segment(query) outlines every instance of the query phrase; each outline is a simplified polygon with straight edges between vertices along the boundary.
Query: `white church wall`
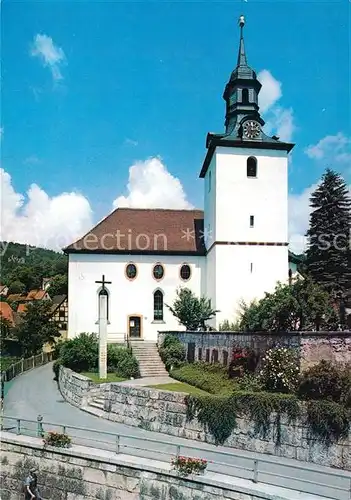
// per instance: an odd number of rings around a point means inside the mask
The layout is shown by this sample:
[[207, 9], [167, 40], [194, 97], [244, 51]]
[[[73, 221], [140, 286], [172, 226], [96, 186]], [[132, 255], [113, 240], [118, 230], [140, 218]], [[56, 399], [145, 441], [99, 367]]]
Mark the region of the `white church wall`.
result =
[[[68, 297], [69, 305], [68, 338], [72, 338], [83, 332], [97, 332], [99, 327], [96, 323], [98, 316], [98, 299], [97, 295], [100, 285], [95, 283], [104, 273], [106, 281], [113, 281], [107, 287], [110, 295], [109, 302], [109, 314], [108, 337], [109, 341], [122, 340], [127, 330], [129, 315], [140, 315], [142, 319], [142, 336], [145, 340], [156, 341], [158, 331], [167, 330], [182, 329], [167, 307], [164, 305], [164, 323], [154, 322], [153, 317], [153, 294], [156, 289], [160, 289], [164, 295], [164, 304], [172, 304], [176, 296], [176, 291], [179, 286], [188, 287], [198, 295], [202, 293], [201, 277], [205, 275], [205, 257], [161, 256], [136, 255], [132, 256], [105, 254], [69, 254], [69, 282]], [[158, 262], [163, 263], [165, 274], [163, 280], [157, 281], [152, 276], [153, 266]], [[139, 271], [135, 280], [128, 280], [125, 275], [125, 268], [127, 263], [134, 263]], [[190, 280], [182, 281], [179, 276], [180, 268], [183, 263], [189, 264], [192, 272]]]
[[[215, 211], [216, 221], [214, 227], [214, 240], [219, 241], [270, 242], [286, 242], [288, 238], [288, 188], [287, 155], [285, 151], [226, 148], [217, 148], [216, 155], [216, 206]], [[257, 178], [247, 177], [247, 159], [247, 158], [254, 155], [257, 159]], [[250, 215], [254, 215], [254, 227], [250, 227]]]
[[215, 258], [215, 307], [220, 310], [216, 317], [216, 327], [224, 320], [233, 321], [238, 318], [239, 305], [242, 300], [248, 303], [255, 299], [262, 298], [266, 292], [272, 292], [278, 281], [286, 282], [288, 274], [288, 247], [278, 246], [265, 246], [217, 245], [211, 251], [207, 258], [214, 252]]

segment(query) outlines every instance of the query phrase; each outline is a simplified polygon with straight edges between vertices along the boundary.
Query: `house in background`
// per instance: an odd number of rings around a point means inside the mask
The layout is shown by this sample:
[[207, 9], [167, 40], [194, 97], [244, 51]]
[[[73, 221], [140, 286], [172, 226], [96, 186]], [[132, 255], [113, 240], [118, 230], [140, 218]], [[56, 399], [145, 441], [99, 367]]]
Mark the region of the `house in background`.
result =
[[8, 292], [9, 289], [7, 285], [0, 284], [0, 296], [7, 296]]
[[61, 335], [62, 340], [67, 338], [68, 313], [68, 299], [66, 294], [64, 295], [58, 295], [53, 297], [52, 302], [52, 318], [57, 324], [59, 328]]
[[14, 312], [13, 310], [7, 302], [0, 302], [0, 314], [4, 319], [8, 320], [11, 326], [15, 326], [15, 321]]

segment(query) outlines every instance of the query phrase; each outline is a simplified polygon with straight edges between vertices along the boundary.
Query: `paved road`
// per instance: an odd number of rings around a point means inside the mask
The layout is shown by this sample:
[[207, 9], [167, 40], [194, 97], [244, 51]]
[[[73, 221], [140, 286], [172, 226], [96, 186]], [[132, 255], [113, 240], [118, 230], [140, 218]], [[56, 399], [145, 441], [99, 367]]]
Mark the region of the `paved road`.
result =
[[[107, 433], [124, 434], [130, 438], [121, 438], [121, 444], [124, 452], [128, 453], [126, 446], [131, 454], [169, 462], [170, 457], [175, 451], [175, 445], [181, 445], [181, 454], [201, 457], [218, 463], [209, 465], [210, 470], [247, 479], [252, 478], [253, 459], [259, 459], [259, 482], [279, 486], [279, 490], [287, 488], [295, 490], [289, 498], [299, 500], [317, 499], [316, 494], [328, 499], [349, 500], [349, 493], [351, 474], [316, 465], [260, 454], [214, 446], [169, 436], [164, 434], [151, 432], [98, 418], [66, 403], [58, 389], [56, 383], [53, 379], [52, 364], [50, 363], [15, 378], [5, 398], [5, 416], [32, 420], [36, 420], [38, 414], [42, 415], [45, 422], [69, 426], [83, 427], [96, 430], [95, 435], [90, 432], [67, 429], [67, 434], [76, 436], [74, 442], [111, 450], [116, 449], [116, 437]], [[198, 448], [196, 452], [189, 450], [189, 445]], [[53, 429], [53, 426], [44, 426], [45, 430]], [[86, 441], [93, 436], [97, 441]], [[154, 439], [156, 443], [147, 442], [147, 439]], [[35, 432], [35, 425], [31, 424], [32, 431]], [[268, 462], [262, 462], [263, 458]]]

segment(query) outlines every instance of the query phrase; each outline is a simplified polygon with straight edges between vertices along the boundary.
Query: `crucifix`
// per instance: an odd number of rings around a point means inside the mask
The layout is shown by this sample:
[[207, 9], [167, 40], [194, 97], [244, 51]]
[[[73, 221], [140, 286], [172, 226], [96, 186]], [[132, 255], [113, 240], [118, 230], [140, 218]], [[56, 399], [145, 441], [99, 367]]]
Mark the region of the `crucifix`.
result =
[[113, 283], [109, 281], [105, 281], [105, 275], [102, 275], [102, 281], [96, 281], [96, 283], [102, 285], [101, 289], [99, 293], [99, 305], [98, 309], [99, 313], [98, 323], [99, 327], [99, 379], [107, 379], [107, 325], [108, 319], [107, 315], [108, 309], [108, 293], [105, 287], [106, 284], [110, 284]]

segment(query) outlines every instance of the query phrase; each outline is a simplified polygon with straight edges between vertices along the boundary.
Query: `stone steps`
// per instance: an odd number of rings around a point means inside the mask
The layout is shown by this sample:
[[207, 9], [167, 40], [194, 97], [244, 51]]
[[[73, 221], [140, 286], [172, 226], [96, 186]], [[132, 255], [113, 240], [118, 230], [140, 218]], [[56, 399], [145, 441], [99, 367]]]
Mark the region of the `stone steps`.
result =
[[139, 363], [140, 373], [141, 377], [167, 377], [168, 373], [161, 359], [157, 348], [156, 343], [146, 342], [142, 342], [131, 342], [132, 350], [135, 356]]

